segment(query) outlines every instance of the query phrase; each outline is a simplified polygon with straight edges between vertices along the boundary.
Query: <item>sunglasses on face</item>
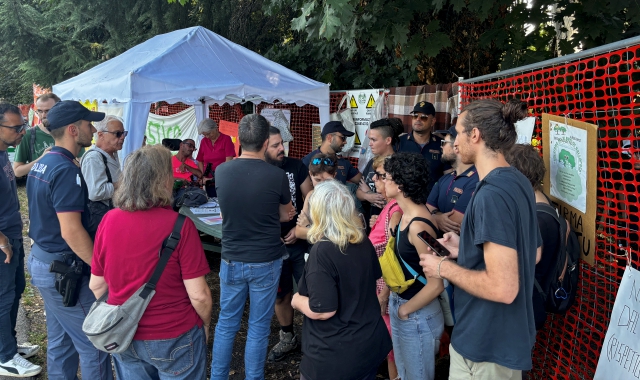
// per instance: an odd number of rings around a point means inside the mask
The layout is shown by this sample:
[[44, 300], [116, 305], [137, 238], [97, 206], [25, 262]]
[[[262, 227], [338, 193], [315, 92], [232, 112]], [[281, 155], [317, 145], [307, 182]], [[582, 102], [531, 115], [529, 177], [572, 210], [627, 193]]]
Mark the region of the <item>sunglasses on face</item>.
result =
[[23, 124], [18, 126], [10, 126], [0, 125], [0, 127], [2, 127], [12, 129], [17, 133], [20, 133], [27, 129], [28, 124], [26, 123]]
[[333, 136], [339, 138], [343, 141], [347, 138], [346, 137], [342, 135], [337, 134], [333, 134]]
[[122, 136], [126, 137], [128, 135], [128, 131], [114, 131], [116, 132], [109, 131], [105, 131], [103, 132], [114, 134], [117, 138], [121, 138]]
[[311, 164], [316, 165], [323, 164], [329, 166], [334, 166], [335, 164], [336, 163], [332, 160], [328, 158], [314, 158], [311, 162]]
[[414, 120], [419, 119], [421, 119], [423, 121], [427, 121], [429, 119], [429, 115], [423, 115], [413, 114], [411, 115]]
[[387, 175], [387, 173], [380, 173], [376, 171], [377, 172], [374, 172], [375, 177], [380, 180], [385, 180]]
[[454, 141], [441, 140], [441, 147], [443, 147], [447, 144], [452, 144], [453, 146], [454, 142]]

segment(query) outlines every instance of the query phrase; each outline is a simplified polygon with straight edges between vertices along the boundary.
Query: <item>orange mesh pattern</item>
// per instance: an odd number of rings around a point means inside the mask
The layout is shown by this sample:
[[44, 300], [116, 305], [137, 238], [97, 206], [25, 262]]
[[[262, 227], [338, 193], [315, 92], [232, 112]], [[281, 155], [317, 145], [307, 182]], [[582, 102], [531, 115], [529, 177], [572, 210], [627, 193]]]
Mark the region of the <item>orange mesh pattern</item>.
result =
[[544, 329], [538, 333], [534, 354], [531, 378], [542, 379], [593, 379], [618, 288], [627, 262], [626, 253], [631, 259], [629, 265], [638, 268], [638, 196], [640, 185], [640, 45], [592, 57], [515, 75], [481, 82], [460, 84], [462, 105], [477, 99], [494, 98], [503, 101], [516, 97], [528, 102], [531, 113], [537, 117], [534, 143], [541, 144], [541, 115], [546, 112], [598, 125], [598, 151], [588, 153], [598, 155], [598, 174], [595, 266], [591, 266], [583, 262], [577, 301], [565, 316], [550, 316]]

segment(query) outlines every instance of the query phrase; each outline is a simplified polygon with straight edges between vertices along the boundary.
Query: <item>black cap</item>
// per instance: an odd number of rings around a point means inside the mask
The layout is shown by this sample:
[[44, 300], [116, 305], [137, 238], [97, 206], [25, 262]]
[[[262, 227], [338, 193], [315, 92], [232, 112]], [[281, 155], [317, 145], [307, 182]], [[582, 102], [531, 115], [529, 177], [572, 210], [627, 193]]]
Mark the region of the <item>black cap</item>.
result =
[[65, 100], [57, 103], [50, 109], [47, 115], [48, 129], [52, 130], [63, 127], [81, 120], [91, 121], [92, 122], [104, 120], [105, 113], [91, 111], [77, 101]]
[[344, 136], [349, 137], [353, 136], [355, 133], [347, 130], [340, 121], [331, 121], [326, 124], [325, 125], [322, 130], [321, 135], [324, 136], [328, 134], [338, 132], [343, 134]]
[[435, 108], [433, 104], [426, 101], [421, 101], [415, 105], [413, 110], [412, 113], [419, 113], [417, 112], [427, 115], [435, 115]]
[[451, 135], [453, 139], [455, 139], [457, 135], [457, 132], [455, 128], [455, 125], [453, 125], [447, 130], [437, 130], [433, 132], [435, 134], [440, 136], [444, 138], [447, 134]]

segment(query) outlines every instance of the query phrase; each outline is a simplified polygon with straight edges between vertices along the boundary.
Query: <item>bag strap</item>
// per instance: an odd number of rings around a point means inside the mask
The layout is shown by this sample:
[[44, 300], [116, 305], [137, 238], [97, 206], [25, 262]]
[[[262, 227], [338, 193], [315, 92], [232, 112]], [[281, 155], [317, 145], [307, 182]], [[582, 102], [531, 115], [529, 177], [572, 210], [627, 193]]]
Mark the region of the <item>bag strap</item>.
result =
[[[402, 262], [404, 266], [413, 277], [419, 281], [424, 285], [426, 285], [427, 281], [425, 277], [419, 274], [404, 260], [400, 254], [399, 250], [400, 230], [401, 220], [396, 229], [396, 253]], [[408, 224], [406, 229], [408, 230], [412, 222], [416, 219], [424, 219], [420, 217], [415, 217]]]
[[[342, 106], [348, 98], [348, 94], [345, 94], [342, 99], [338, 107], [336, 112], [339, 112], [342, 108]], [[349, 107], [349, 103], [347, 103], [347, 110]]]
[[37, 126], [33, 126], [35, 127], [30, 128], [30, 146], [28, 158], [29, 162], [33, 162], [35, 154], [36, 133], [35, 128], [39, 128]]
[[145, 285], [145, 287], [139, 296], [146, 299], [153, 289], [155, 290], [156, 285], [160, 278], [171, 255], [176, 248], [179, 242], [181, 237], [180, 233], [186, 217], [181, 214], [179, 214], [171, 233], [165, 240], [163, 243], [160, 254], [160, 259], [149, 281]]

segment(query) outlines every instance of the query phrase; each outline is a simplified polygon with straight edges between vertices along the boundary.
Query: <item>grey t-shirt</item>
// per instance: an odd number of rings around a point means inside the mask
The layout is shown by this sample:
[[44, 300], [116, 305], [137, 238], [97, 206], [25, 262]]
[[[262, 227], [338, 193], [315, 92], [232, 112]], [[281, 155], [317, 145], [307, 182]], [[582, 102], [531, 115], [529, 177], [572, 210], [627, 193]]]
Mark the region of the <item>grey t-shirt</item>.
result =
[[21, 220], [19, 201], [17, 195], [17, 189], [14, 171], [6, 151], [0, 151], [0, 166], [2, 169], [2, 173], [0, 173], [0, 203], [0, 231], [11, 239], [18, 239], [22, 237], [22, 218]]
[[[95, 147], [85, 153], [81, 161], [81, 168], [83, 176], [87, 184], [88, 192], [88, 196], [91, 201], [102, 201], [106, 204], [113, 197], [115, 189], [114, 185], [119, 179], [121, 172], [120, 165], [117, 154], [114, 157], [97, 147]], [[105, 165], [103, 157], [107, 159], [107, 164], [112, 181], [110, 184], [108, 178], [106, 172], [107, 168]]]
[[531, 351], [535, 342], [535, 326], [532, 299], [536, 255], [537, 247], [543, 245], [537, 222], [535, 196], [529, 181], [513, 167], [494, 169], [479, 183], [466, 211], [461, 229], [460, 246], [458, 264], [465, 268], [476, 270], [486, 269], [484, 258], [483, 243], [490, 242], [515, 249], [518, 257], [519, 291], [513, 303], [507, 304], [490, 301], [473, 296], [457, 286], [454, 292], [456, 323], [451, 342], [456, 351], [467, 359], [476, 362], [491, 362], [516, 370], [528, 370], [532, 368]]
[[286, 249], [281, 239], [281, 225], [279, 219], [279, 208], [281, 204], [288, 204], [291, 200], [288, 177], [283, 170], [261, 160], [238, 158], [222, 164], [215, 169], [215, 184], [223, 220], [222, 225], [222, 258], [229, 261], [251, 262], [256, 263], [272, 261], [286, 255]]

